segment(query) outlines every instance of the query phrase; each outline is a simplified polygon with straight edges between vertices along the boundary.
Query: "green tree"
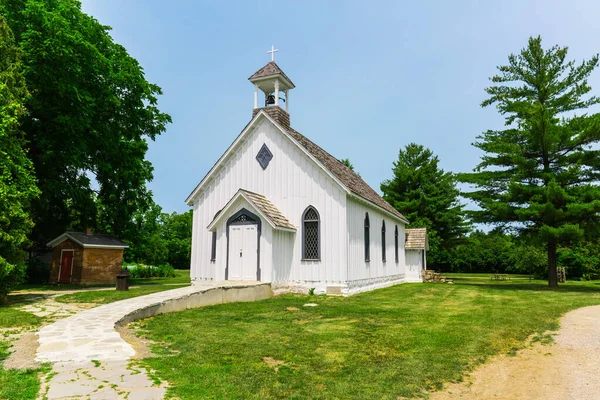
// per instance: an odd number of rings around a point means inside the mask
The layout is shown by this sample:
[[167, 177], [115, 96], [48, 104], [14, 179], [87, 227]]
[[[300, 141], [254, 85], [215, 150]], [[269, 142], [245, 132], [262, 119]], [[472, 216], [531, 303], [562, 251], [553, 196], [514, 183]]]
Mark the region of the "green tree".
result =
[[119, 45], [115, 43], [109, 34], [109, 28], [81, 11], [81, 6], [78, 0], [4, 0], [0, 5], [23, 53], [24, 74], [31, 95], [26, 103], [27, 113], [24, 117], [22, 127], [26, 134], [30, 155], [43, 195], [34, 204], [33, 210], [36, 224], [34, 239], [41, 243], [67, 229], [80, 229], [92, 227], [122, 236], [130, 230], [134, 212], [147, 210], [151, 204], [151, 194], [145, 185], [152, 177], [152, 166], [145, 158], [148, 139], [152, 140], [164, 131], [171, 118], [157, 109], [157, 96], [161, 94], [161, 88], [146, 81], [142, 67]]
[[165, 219], [169, 215], [162, 212], [162, 208], [153, 202], [147, 211], [143, 212], [139, 211], [134, 213], [131, 223], [127, 225], [127, 229], [124, 234], [130, 247], [125, 251], [124, 255], [125, 261], [143, 263], [151, 265], [160, 265], [166, 263], [168, 259], [168, 248], [163, 236], [163, 227]]
[[468, 226], [463, 218], [463, 206], [458, 200], [459, 194], [453, 173], [443, 171], [439, 166], [439, 160], [431, 150], [415, 143], [411, 143], [399, 151], [398, 160], [393, 163], [393, 178], [385, 181], [381, 185], [384, 199], [408, 218], [411, 227], [424, 227], [428, 228], [430, 247], [430, 261], [434, 264], [449, 264], [448, 250], [455, 246], [468, 230]]
[[482, 103], [483, 107], [495, 104], [499, 112], [506, 117], [506, 129], [485, 131], [473, 145], [485, 153], [473, 173], [461, 174], [459, 179], [476, 187], [464, 195], [477, 203], [481, 209], [470, 214], [475, 222], [493, 224], [529, 235], [545, 245], [547, 250], [549, 287], [557, 287], [557, 245], [581, 240], [586, 235], [597, 236], [600, 206], [600, 188], [597, 184], [600, 176], [600, 152], [595, 147], [600, 139], [600, 120], [598, 115], [574, 114], [600, 102], [596, 97], [585, 97], [591, 91], [587, 79], [598, 63], [598, 55], [576, 66], [575, 61], [566, 61], [568, 48], [556, 46], [543, 50], [541, 37], [529, 39], [528, 45], [517, 55], [509, 55], [508, 65], [498, 67], [499, 73], [491, 79], [494, 84], [485, 90], [491, 96]]
[[343, 159], [338, 160], [347, 167], [351, 169], [352, 170], [354, 170], [354, 166], [349, 159], [350, 158], [347, 158]]
[[24, 104], [27, 94], [19, 57], [19, 52], [11, 32], [4, 18], [0, 14], [0, 298], [4, 297], [12, 287], [24, 276], [26, 255], [25, 248], [29, 243], [28, 236], [33, 226], [33, 222], [30, 216], [30, 202], [39, 195], [31, 163], [24, 148], [26, 143], [19, 124], [20, 119], [27, 113]]
[[168, 263], [175, 268], [182, 269], [189, 269], [191, 264], [191, 247], [192, 225], [192, 211], [190, 210], [181, 214], [175, 213], [169, 214], [165, 214], [166, 218], [163, 227], [163, 231], [162, 235], [166, 243], [168, 251]]

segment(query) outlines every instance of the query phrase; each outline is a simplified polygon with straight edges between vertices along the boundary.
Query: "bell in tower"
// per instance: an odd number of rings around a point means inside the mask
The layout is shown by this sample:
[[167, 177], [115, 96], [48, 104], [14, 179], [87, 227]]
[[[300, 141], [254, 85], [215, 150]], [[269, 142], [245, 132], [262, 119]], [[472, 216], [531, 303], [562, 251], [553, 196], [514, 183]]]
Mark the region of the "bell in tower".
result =
[[265, 98], [264, 107], [277, 107], [281, 108], [281, 102], [285, 103], [285, 111], [289, 113], [289, 90], [293, 89], [295, 86], [292, 82], [279, 67], [274, 61], [274, 53], [279, 51], [272, 46], [270, 53], [272, 60], [248, 78], [254, 85], [254, 105], [255, 113], [259, 106], [259, 91], [263, 93]]

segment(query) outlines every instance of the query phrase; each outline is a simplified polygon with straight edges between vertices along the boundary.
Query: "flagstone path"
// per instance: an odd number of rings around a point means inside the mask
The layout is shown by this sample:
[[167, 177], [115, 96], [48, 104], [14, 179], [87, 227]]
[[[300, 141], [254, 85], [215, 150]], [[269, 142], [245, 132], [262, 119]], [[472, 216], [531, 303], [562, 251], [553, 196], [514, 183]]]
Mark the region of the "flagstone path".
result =
[[41, 392], [46, 399], [114, 399], [143, 400], [162, 399], [166, 391], [167, 384], [150, 378], [151, 372], [131, 364], [131, 358], [135, 353], [134, 348], [122, 338], [114, 326], [160, 313], [174, 311], [192, 307], [236, 301], [251, 301], [271, 297], [272, 293], [269, 285], [257, 282], [234, 282], [228, 281], [203, 284], [160, 292], [119, 301], [82, 311], [44, 327], [38, 333], [40, 346], [37, 350], [36, 361], [53, 363], [53, 369], [44, 381]]

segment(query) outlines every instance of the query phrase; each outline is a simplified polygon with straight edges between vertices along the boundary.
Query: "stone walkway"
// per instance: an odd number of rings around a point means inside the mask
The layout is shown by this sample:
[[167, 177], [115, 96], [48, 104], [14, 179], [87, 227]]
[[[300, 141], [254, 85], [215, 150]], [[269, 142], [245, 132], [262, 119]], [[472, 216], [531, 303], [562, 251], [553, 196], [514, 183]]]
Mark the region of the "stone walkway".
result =
[[166, 383], [155, 383], [144, 368], [132, 366], [129, 359], [135, 354], [133, 347], [123, 339], [115, 329], [115, 325], [122, 325], [140, 319], [167, 312], [177, 311], [189, 308], [238, 301], [252, 301], [272, 297], [270, 285], [258, 282], [235, 282], [228, 281], [202, 284], [150, 294], [120, 301], [85, 310], [44, 327], [38, 333], [40, 345], [36, 354], [36, 361], [53, 363], [53, 369], [41, 390], [46, 399], [162, 399], [166, 391]]

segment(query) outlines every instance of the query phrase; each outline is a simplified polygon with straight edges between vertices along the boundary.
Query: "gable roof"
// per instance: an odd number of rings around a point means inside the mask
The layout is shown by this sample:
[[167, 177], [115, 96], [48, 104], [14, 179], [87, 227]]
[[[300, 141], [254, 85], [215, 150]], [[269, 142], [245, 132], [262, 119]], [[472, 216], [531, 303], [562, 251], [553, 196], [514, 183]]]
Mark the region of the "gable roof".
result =
[[246, 126], [226, 151], [217, 161], [201, 181], [185, 200], [189, 206], [201, 188], [218, 166], [241, 139], [247, 131], [251, 130], [259, 118], [263, 117], [267, 119], [295, 143], [320, 166], [337, 182], [350, 194], [362, 199], [382, 210], [402, 220], [403, 222], [408, 223], [408, 220], [398, 211], [377, 194], [358, 174], [346, 166], [333, 156], [301, 134], [290, 127], [284, 127], [274, 119], [262, 108]]
[[89, 234], [78, 232], [68, 231], [47, 243], [47, 246], [54, 247], [67, 239], [70, 239], [84, 248], [119, 248], [123, 249], [129, 247], [129, 245], [116, 237], [108, 234]]
[[217, 223], [226, 215], [228, 215], [227, 211], [238, 198], [242, 197], [251, 204], [266, 221], [275, 229], [292, 231], [296, 231], [296, 227], [278, 210], [276, 206], [263, 195], [248, 191], [240, 188], [238, 191], [218, 213], [208, 226], [208, 230], [212, 230]]
[[393, 214], [399, 218], [408, 222], [402, 214], [387, 202], [373, 189], [355, 172], [330, 154], [301, 134], [290, 127], [287, 131], [293, 137], [311, 154], [345, 185], [351, 192], [368, 201]]
[[280, 75], [288, 81], [292, 88], [296, 86], [293, 83], [275, 62], [271, 61], [253, 74], [247, 80], [253, 81], [258, 80], [276, 75]]
[[428, 250], [429, 248], [427, 233], [426, 228], [414, 228], [412, 229], [406, 229], [405, 248], [408, 249], [424, 249]]

